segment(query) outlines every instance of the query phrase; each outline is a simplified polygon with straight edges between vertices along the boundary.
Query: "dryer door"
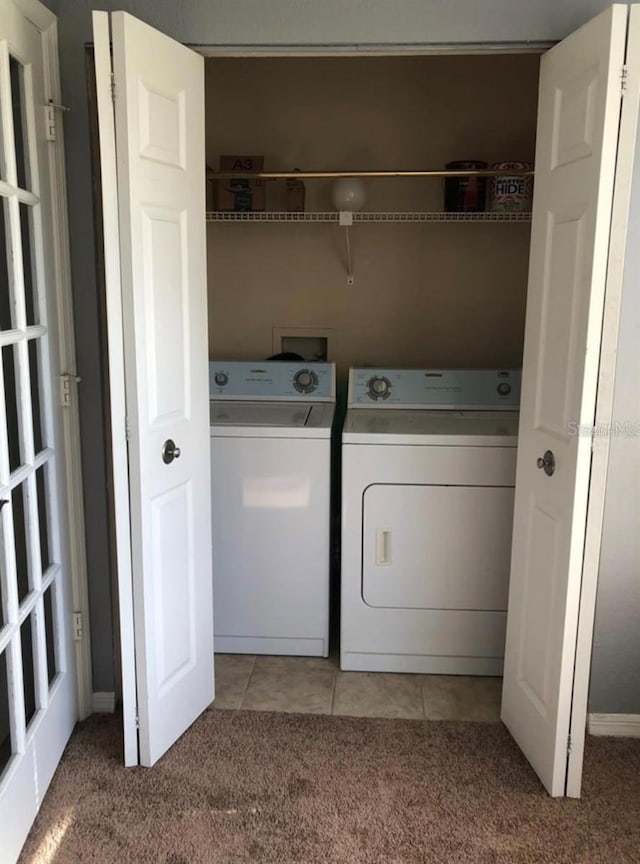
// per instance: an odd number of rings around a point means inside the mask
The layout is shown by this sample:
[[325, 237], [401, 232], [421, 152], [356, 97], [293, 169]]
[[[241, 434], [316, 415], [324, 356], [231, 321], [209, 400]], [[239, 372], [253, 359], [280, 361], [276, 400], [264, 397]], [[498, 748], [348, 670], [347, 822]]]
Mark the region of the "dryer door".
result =
[[462, 610], [506, 610], [507, 604], [514, 494], [512, 487], [375, 484], [367, 488], [363, 498], [363, 559], [362, 589], [364, 602], [373, 607]]

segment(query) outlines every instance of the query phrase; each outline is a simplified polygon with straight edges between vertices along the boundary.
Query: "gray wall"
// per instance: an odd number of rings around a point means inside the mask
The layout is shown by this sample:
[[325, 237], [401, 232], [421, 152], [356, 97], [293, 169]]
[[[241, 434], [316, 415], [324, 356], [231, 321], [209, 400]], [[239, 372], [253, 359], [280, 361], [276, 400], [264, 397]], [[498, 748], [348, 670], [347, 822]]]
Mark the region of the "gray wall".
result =
[[[81, 377], [81, 413], [95, 690], [112, 690], [114, 685], [112, 624], [107, 533], [103, 421], [100, 391], [100, 366], [95, 275], [84, 45], [91, 40], [90, 9], [125, 9], [184, 43], [231, 47], [236, 46], [370, 48], [389, 43], [397, 45], [497, 44], [551, 44], [609, 5], [608, 0], [519, 0], [350, 0], [262, 0], [164, 0], [48, 0], [59, 16], [63, 95], [72, 112], [64, 116], [69, 179], [68, 186], [79, 373]], [[628, 508], [615, 506], [626, 477], [613, 455], [607, 515], [607, 533], [599, 600], [592, 700], [598, 711], [640, 711], [640, 694], [633, 692], [620, 672], [638, 646], [630, 641], [639, 613], [640, 599], [630, 577], [634, 566], [634, 549], [621, 555], [618, 535], [621, 515], [629, 519]], [[627, 397], [619, 390], [619, 404]]]
[[610, 4], [605, 0], [534, 0], [385, 0], [235, 0], [63, 0], [53, 0], [64, 23], [74, 17], [89, 40], [90, 24], [89, 12], [93, 9], [128, 11], [180, 41], [190, 44], [229, 46], [373, 46], [392, 43], [405, 45], [420, 44], [474, 43], [555, 42]]
[[640, 236], [640, 129], [636, 144], [635, 170], [632, 185], [632, 210], [629, 227], [629, 246], [626, 254], [614, 399], [614, 427], [612, 431], [596, 619], [594, 638], [590, 695], [590, 710], [597, 713], [640, 713], [640, 348], [640, 246], [637, 241]]

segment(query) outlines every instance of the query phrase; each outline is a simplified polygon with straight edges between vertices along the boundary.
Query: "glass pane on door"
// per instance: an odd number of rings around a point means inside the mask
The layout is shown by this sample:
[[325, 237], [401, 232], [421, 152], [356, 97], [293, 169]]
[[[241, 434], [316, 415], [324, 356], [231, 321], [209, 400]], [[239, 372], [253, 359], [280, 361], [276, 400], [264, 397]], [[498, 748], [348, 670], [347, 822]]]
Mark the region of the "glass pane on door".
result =
[[39, 323], [39, 319], [36, 288], [36, 276], [33, 219], [33, 207], [20, 202], [20, 225], [22, 257], [24, 280], [26, 323], [29, 326]]
[[47, 676], [49, 687], [50, 687], [58, 671], [57, 653], [55, 635], [55, 610], [53, 593], [55, 585], [51, 585], [46, 591], [44, 595], [44, 614], [45, 630], [47, 665]]
[[29, 566], [27, 542], [26, 506], [24, 488], [21, 484], [12, 491], [11, 496], [13, 515], [13, 522], [15, 554], [18, 596], [18, 602], [21, 603], [29, 593], [31, 586], [31, 581], [29, 577]]
[[15, 151], [18, 186], [23, 189], [29, 188], [29, 168], [27, 152], [26, 106], [25, 93], [24, 67], [15, 57], [10, 56], [10, 73], [13, 119], [14, 129]]
[[46, 476], [46, 467], [42, 466], [36, 470], [36, 483], [38, 511], [39, 536], [42, 572], [44, 574], [52, 563], [49, 540], [48, 507], [49, 486]]
[[0, 198], [0, 330], [13, 330], [15, 317], [13, 300], [12, 279], [9, 272], [8, 263], [11, 257], [10, 253], [8, 227], [8, 203], [6, 199]]
[[16, 370], [16, 348], [12, 344], [2, 347], [2, 360], [8, 446], [9, 468], [12, 472], [19, 468], [21, 463], [20, 429], [19, 422], [19, 401], [17, 389]]
[[[0, 556], [0, 632], [7, 623], [9, 619], [7, 603], [7, 575], [5, 565], [4, 558]], [[8, 499], [0, 499], [0, 511], [5, 507]]]
[[29, 615], [20, 628], [20, 636], [22, 659], [23, 687], [24, 691], [25, 715], [25, 720], [27, 727], [36, 712], [36, 683], [34, 663], [34, 626], [33, 616]]
[[8, 108], [7, 104], [4, 100], [4, 90], [0, 87], [0, 179], [7, 180], [7, 154], [10, 142], [5, 141], [3, 117]]
[[44, 445], [43, 416], [41, 400], [40, 383], [40, 366], [38, 354], [39, 354], [40, 340], [29, 340], [28, 347], [31, 399], [31, 408], [33, 428], [34, 451], [36, 455], [42, 451]]
[[12, 754], [12, 748], [10, 728], [10, 713], [7, 660], [7, 654], [6, 651], [0, 654], [0, 780]]
[[0, 573], [0, 630], [4, 627], [8, 620], [7, 610], [6, 609], [5, 590], [3, 582], [4, 574]]

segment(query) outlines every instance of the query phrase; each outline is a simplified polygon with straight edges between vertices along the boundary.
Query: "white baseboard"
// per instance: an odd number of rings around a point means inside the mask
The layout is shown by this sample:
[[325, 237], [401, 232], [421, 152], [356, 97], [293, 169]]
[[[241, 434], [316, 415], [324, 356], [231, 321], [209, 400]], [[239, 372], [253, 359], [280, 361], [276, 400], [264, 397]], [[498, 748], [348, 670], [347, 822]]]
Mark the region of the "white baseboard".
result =
[[636, 738], [640, 738], [640, 714], [592, 714], [588, 714], [588, 731], [590, 735], [597, 736], [631, 737]]
[[93, 713], [114, 713], [115, 709], [115, 692], [93, 692], [92, 699], [92, 705]]

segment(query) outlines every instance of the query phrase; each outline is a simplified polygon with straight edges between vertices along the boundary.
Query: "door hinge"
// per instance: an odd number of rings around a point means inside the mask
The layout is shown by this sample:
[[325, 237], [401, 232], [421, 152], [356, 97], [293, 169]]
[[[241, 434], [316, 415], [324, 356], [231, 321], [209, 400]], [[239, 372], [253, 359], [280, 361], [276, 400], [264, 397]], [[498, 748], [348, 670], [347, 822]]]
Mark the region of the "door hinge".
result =
[[48, 103], [44, 105], [45, 123], [45, 140], [53, 142], [57, 140], [57, 125], [56, 112], [67, 112], [71, 110], [68, 107], [61, 104], [57, 103], [50, 99]]
[[113, 100], [115, 103], [116, 95], [116, 85], [114, 72], [110, 73], [110, 84], [112, 102]]
[[51, 104], [44, 105], [45, 136], [45, 141], [56, 142], [56, 108]]
[[572, 750], [572, 738], [571, 734], [568, 735], [567, 746], [567, 753], [570, 754]]
[[140, 728], [140, 721], [138, 713], [136, 713], [135, 718], [135, 726], [138, 731]]
[[81, 380], [81, 378], [72, 373], [62, 373], [60, 376], [60, 385], [61, 395], [60, 402], [63, 407], [69, 407], [71, 404], [72, 384], [78, 384]]
[[125, 416], [124, 421], [124, 428], [125, 438], [128, 442], [130, 435], [130, 428], [128, 420], [128, 416]]
[[73, 612], [73, 637], [75, 642], [81, 641], [83, 637], [83, 616], [82, 612]]
[[628, 68], [626, 64], [622, 66], [621, 75], [621, 92], [623, 96], [627, 89], [628, 83]]

